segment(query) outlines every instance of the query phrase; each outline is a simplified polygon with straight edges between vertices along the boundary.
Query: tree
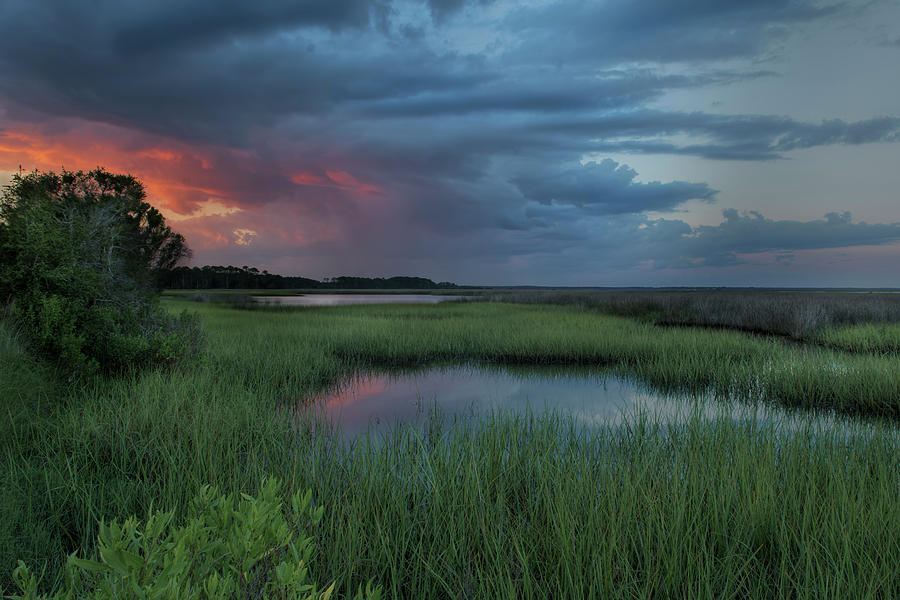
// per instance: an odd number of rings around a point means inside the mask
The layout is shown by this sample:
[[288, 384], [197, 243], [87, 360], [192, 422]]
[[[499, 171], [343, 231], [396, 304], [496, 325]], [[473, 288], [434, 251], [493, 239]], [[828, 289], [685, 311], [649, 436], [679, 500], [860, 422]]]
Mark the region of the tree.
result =
[[[25, 176], [15, 175], [4, 196], [3, 211], [22, 209], [35, 203], [51, 203], [60, 210], [62, 218], [69, 220], [87, 217], [93, 220], [95, 227], [106, 228], [114, 226], [118, 244], [133, 276], [155, 275], [159, 270], [172, 268], [182, 259], [191, 255], [183, 237], [168, 227], [162, 214], [145, 200], [146, 193], [142, 184], [134, 176], [115, 174], [99, 168], [87, 173], [62, 171], [61, 175], [36, 171]], [[7, 214], [0, 212], [0, 218], [9, 218]]]
[[33, 173], [15, 176], [0, 198], [0, 289], [14, 300], [14, 315], [36, 351], [62, 361], [67, 367], [79, 371], [109, 370], [137, 364], [170, 361], [198, 349], [199, 331], [196, 321], [185, 315], [174, 319], [159, 307], [154, 287], [157, 271], [170, 268], [189, 253], [183, 237], [169, 229], [159, 211], [146, 202], [143, 185], [132, 176], [113, 174], [99, 168], [89, 172]]

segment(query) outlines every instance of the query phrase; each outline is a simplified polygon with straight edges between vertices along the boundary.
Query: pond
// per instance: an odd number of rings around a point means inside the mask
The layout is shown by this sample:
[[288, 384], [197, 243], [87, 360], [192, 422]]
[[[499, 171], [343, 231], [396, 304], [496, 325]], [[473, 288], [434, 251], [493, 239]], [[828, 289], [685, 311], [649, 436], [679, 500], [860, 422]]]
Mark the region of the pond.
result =
[[564, 417], [571, 417], [580, 424], [618, 423], [641, 412], [653, 417], [688, 417], [699, 409], [707, 417], [726, 413], [735, 418], [749, 417], [767, 419], [783, 417], [783, 411], [759, 403], [745, 404], [732, 401], [726, 404], [704, 396], [668, 396], [611, 373], [589, 368], [530, 367], [513, 369], [481, 365], [433, 367], [405, 373], [364, 373], [348, 378], [333, 389], [313, 399], [301, 410], [316, 414], [339, 426], [345, 436], [352, 438], [368, 431], [383, 433], [401, 424], [424, 425], [435, 411], [448, 420], [471, 422], [492, 413], [519, 414], [530, 412], [536, 414], [551, 410]]
[[422, 294], [307, 294], [295, 296], [255, 296], [254, 301], [272, 305], [295, 306], [328, 306], [397, 303], [423, 303], [432, 304], [450, 300], [457, 300], [463, 296]]

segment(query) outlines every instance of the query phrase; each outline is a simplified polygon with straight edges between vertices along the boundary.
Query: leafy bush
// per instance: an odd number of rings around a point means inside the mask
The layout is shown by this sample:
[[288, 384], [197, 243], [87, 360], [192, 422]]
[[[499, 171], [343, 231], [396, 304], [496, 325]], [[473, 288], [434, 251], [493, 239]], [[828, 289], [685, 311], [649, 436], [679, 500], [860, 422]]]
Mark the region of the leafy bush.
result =
[[[283, 507], [278, 480], [271, 479], [264, 482], [257, 497], [242, 495], [239, 501], [234, 495], [221, 496], [215, 487], [205, 486], [192, 503], [187, 523], [179, 527], [171, 525], [173, 512], [152, 512], [142, 526], [134, 516], [121, 523], [101, 524], [98, 544], [100, 561], [69, 556], [65, 588], [50, 596], [37, 594], [38, 581], [21, 560], [13, 575], [22, 595], [12, 597], [23, 600], [91, 598], [99, 600], [125, 598], [162, 599], [279, 598], [328, 600], [335, 588], [334, 582], [323, 590], [309, 577], [309, 565], [314, 553], [314, 543], [306, 528], [318, 524], [325, 507], [312, 507], [310, 493], [293, 495], [290, 507]], [[370, 584], [357, 590], [356, 599], [380, 599], [380, 591]]]
[[13, 299], [15, 317], [34, 351], [62, 362], [70, 371], [89, 372], [160, 362], [169, 362], [198, 351], [202, 340], [197, 321], [189, 316], [172, 317], [159, 308], [154, 287], [155, 273], [189, 254], [183, 237], [169, 229], [160, 213], [145, 201], [143, 186], [131, 176], [115, 175], [99, 169], [89, 172], [36, 173], [15, 176], [0, 199], [0, 293]]

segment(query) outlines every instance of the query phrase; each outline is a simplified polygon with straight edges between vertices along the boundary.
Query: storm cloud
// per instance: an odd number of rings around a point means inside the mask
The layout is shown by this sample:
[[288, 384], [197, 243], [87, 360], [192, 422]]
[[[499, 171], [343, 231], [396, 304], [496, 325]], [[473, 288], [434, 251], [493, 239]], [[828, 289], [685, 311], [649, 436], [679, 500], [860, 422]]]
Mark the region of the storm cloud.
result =
[[[712, 2], [625, 1], [397, 0], [124, 2], [98, 1], [90, 6], [10, 0], [0, 6], [0, 172], [26, 168], [90, 168], [99, 164], [142, 176], [154, 198], [188, 234], [198, 262], [237, 262], [313, 276], [345, 274], [394, 275], [418, 267], [417, 274], [484, 284], [519, 276], [523, 283], [601, 283], [602, 273], [638, 270], [726, 268], [745, 263], [744, 255], [781, 251], [780, 266], [791, 268], [791, 252], [895, 244], [896, 218], [869, 225], [841, 216], [857, 199], [823, 221], [813, 214], [803, 221], [726, 210], [722, 223], [690, 224], [681, 213], [718, 202], [729, 207], [728, 190], [697, 175], [663, 177], [629, 165], [629, 157], [682, 157], [709, 163], [712, 177], [718, 161], [754, 163], [787, 160], [807, 150], [900, 143], [900, 115], [879, 113], [811, 117], [717, 108], [705, 100], [741, 86], [776, 85], [796, 32], [828, 31], [874, 11], [869, 4], [783, 0]], [[808, 198], [784, 197], [784, 202], [811, 202]], [[615, 257], [596, 261], [593, 252]]]
[[716, 226], [701, 226], [682, 236], [674, 247], [681, 251], [667, 258], [659, 257], [654, 258], [656, 266], [693, 267], [699, 265], [728, 265], [746, 262], [742, 255], [769, 253], [784, 262], [786, 251], [792, 251], [888, 245], [900, 241], [900, 223], [870, 224], [863, 222], [853, 222], [850, 212], [825, 214], [824, 219], [805, 221], [767, 219], [763, 215], [754, 212], [742, 214], [733, 209], [723, 211], [724, 221]]
[[635, 183], [636, 171], [607, 158], [600, 163], [592, 162], [569, 168], [565, 168], [554, 173], [523, 174], [513, 180], [525, 198], [544, 204], [569, 204], [591, 214], [615, 214], [670, 210], [692, 199], [712, 201], [716, 192], [703, 183], [672, 182], [663, 184], [659, 182]]

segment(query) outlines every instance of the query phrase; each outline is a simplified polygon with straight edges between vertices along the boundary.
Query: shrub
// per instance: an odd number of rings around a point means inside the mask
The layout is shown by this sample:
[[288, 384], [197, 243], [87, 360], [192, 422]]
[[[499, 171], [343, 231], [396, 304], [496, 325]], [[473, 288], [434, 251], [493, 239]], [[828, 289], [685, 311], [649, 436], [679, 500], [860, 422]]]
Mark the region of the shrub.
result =
[[[98, 542], [99, 561], [73, 556], [68, 558], [66, 585], [52, 596], [38, 595], [36, 578], [21, 560], [12, 575], [22, 594], [12, 597], [22, 600], [91, 598], [99, 600], [127, 598], [198, 600], [228, 598], [328, 599], [334, 590], [334, 582], [322, 590], [309, 576], [309, 566], [314, 554], [314, 542], [306, 529], [319, 523], [324, 507], [311, 506], [311, 492], [293, 495], [289, 508], [282, 505], [280, 484], [272, 478], [263, 483], [258, 496], [220, 495], [214, 487], [204, 486], [190, 508], [187, 523], [179, 527], [172, 526], [173, 512], [152, 512], [143, 525], [134, 516], [121, 523], [101, 524]], [[357, 590], [356, 599], [377, 600], [381, 593], [370, 584]]]
[[0, 200], [0, 292], [12, 297], [15, 316], [32, 349], [64, 364], [69, 370], [88, 373], [99, 370], [115, 370], [128, 366], [172, 361], [198, 351], [201, 343], [199, 326], [190, 316], [172, 317], [159, 308], [154, 286], [155, 273], [161, 268], [168, 268], [189, 252], [182, 236], [170, 230], [161, 214], [145, 201], [143, 186], [131, 176], [115, 175], [99, 169], [89, 172], [36, 173], [15, 176]]

